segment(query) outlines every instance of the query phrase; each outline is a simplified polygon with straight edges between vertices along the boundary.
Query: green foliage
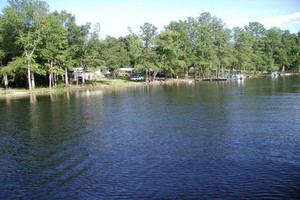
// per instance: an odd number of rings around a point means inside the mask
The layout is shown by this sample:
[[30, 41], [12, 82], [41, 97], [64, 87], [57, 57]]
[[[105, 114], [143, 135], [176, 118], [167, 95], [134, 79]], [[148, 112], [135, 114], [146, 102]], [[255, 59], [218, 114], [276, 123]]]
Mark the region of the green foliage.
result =
[[243, 68], [244, 70], [247, 69], [252, 70], [253, 63], [252, 62], [253, 51], [252, 47], [253, 43], [253, 38], [250, 33], [242, 29], [236, 28], [234, 30], [234, 40], [235, 58], [236, 58], [235, 62], [235, 66], [240, 66], [242, 70]]
[[180, 53], [182, 53], [180, 50], [179, 41], [178, 43], [180, 37], [180, 33], [167, 29], [167, 30], [163, 32], [158, 36], [157, 41], [156, 51], [157, 51], [159, 59], [158, 61], [162, 64], [162, 68], [165, 72], [173, 74], [176, 72], [176, 68], [180, 67], [184, 67], [186, 64], [184, 60], [180, 60]]
[[143, 46], [142, 42], [137, 35], [131, 34], [124, 39], [124, 44], [125, 42], [126, 49], [128, 53], [130, 65], [134, 67], [139, 64], [142, 56], [143, 50]]
[[8, 75], [10, 77], [9, 81], [15, 81], [16, 77], [17, 77], [21, 74], [25, 73], [26, 71], [26, 59], [23, 57], [15, 57], [9, 64], [5, 66], [0, 68], [0, 74], [4, 75]]
[[140, 27], [141, 29], [140, 33], [141, 31], [140, 37], [142, 41], [145, 48], [150, 48], [154, 47], [155, 43], [155, 41], [157, 34], [157, 27], [156, 27], [152, 24], [148, 22], [147, 22], [143, 24], [144, 25]]
[[83, 45], [84, 53], [82, 57], [82, 67], [87, 71], [94, 71], [101, 68], [105, 63], [104, 61], [103, 50], [105, 46], [103, 42], [99, 39], [100, 25], [101, 24], [96, 24], [94, 28], [93, 32], [90, 33], [89, 38]]
[[138, 63], [139, 69], [144, 70], [146, 73], [146, 81], [149, 81], [150, 72], [153, 71], [156, 73], [159, 71], [159, 66], [157, 62], [157, 55], [154, 48], [157, 36], [157, 29], [153, 24], [149, 23], [143, 23], [145, 24], [139, 28], [141, 28], [140, 33], [140, 38], [143, 44], [143, 48], [142, 49], [140, 58]]
[[160, 34], [154, 25], [147, 22], [142, 25], [138, 34], [131, 32], [125, 37], [115, 38], [109, 36], [103, 40], [100, 36], [101, 27], [99, 23], [93, 26], [89, 23], [82, 25], [77, 25], [75, 16], [64, 11], [49, 13], [48, 5], [44, 1], [36, 0], [8, 0], [8, 6], [4, 8], [0, 17], [0, 75], [9, 75], [10, 81], [27, 80], [27, 86], [34, 81], [34, 74], [38, 74], [51, 82], [53, 77], [61, 77], [67, 80], [66, 73], [76, 67], [83, 67], [85, 71], [93, 71], [106, 67], [114, 72], [121, 67], [134, 67], [146, 73], [147, 77], [160, 71], [168, 75], [188, 74], [190, 67], [202, 77], [213, 76], [219, 76], [224, 70], [239, 69], [249, 73], [253, 72], [259, 73], [263, 71], [290, 70], [294, 71], [299, 70], [300, 62], [300, 33], [292, 34], [288, 31], [275, 28], [267, 29], [261, 24], [257, 22], [250, 22], [247, 26], [228, 29], [223, 21], [210, 13], [201, 13], [197, 18], [189, 17], [185, 20], [171, 21]]
[[18, 71], [25, 71], [26, 67], [26, 59], [23, 57], [15, 57], [8, 65], [2, 68], [2, 73], [5, 74], [10, 74], [12, 75]]
[[127, 55], [126, 47], [125, 43], [120, 41], [117, 39], [113, 37], [107, 37], [104, 42], [104, 49], [103, 53], [104, 59], [105, 60], [104, 65], [109, 68], [112, 72], [114, 72], [121, 67], [125, 67], [128, 66], [129, 60], [128, 53]]
[[41, 1], [27, 0], [11, 0], [6, 8], [4, 8], [3, 15], [1, 19], [3, 26], [11, 30], [15, 40], [13, 43], [21, 47], [23, 50], [22, 56], [26, 58], [27, 71], [27, 83], [30, 90], [34, 89], [35, 85], [34, 80], [34, 76], [31, 71], [39, 74], [43, 74], [43, 70], [41, 69], [35, 64], [36, 52], [38, 46], [41, 42], [42, 35], [44, 31], [44, 27], [45, 19], [48, 13], [48, 6], [45, 2]]

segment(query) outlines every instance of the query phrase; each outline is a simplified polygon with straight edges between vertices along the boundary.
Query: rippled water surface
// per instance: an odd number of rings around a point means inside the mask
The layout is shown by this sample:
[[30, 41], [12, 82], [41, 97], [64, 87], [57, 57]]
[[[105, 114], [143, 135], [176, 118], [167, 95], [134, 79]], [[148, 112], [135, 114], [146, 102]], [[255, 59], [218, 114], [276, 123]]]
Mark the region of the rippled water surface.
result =
[[234, 82], [208, 82], [202, 83], [141, 87], [119, 90], [95, 90], [13, 99], [0, 99], [0, 199], [150, 199], [278, 199], [300, 199], [300, 80], [299, 76], [285, 78], [271, 79], [266, 78], [246, 80], [242, 83]]

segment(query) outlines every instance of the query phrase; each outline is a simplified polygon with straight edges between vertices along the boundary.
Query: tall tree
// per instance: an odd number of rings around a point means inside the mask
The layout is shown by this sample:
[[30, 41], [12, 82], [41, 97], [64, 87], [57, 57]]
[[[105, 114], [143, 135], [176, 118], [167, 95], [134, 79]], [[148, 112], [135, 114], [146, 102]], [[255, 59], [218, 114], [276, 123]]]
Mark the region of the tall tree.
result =
[[156, 28], [153, 24], [146, 22], [148, 23], [144, 23], [143, 26], [140, 27], [140, 38], [143, 43], [143, 51], [140, 62], [139, 67], [140, 68], [145, 70], [146, 72], [146, 80], [147, 82], [151, 80], [149, 78], [150, 74], [151, 70], [152, 70], [157, 67], [155, 64], [156, 58], [156, 54], [154, 50], [156, 37], [157, 37], [157, 26]]
[[234, 67], [247, 72], [253, 70], [252, 66], [253, 66], [252, 62], [253, 52], [253, 47], [252, 49], [253, 41], [254, 38], [253, 38], [250, 33], [241, 28], [235, 27], [233, 30], [234, 34], [233, 38], [234, 42], [235, 56], [236, 62]]
[[88, 39], [84, 45], [83, 65], [85, 71], [95, 71], [99, 69], [104, 65], [104, 61], [102, 49], [104, 49], [104, 42], [99, 39], [100, 29], [100, 25], [101, 24], [97, 23], [94, 28], [94, 29], [90, 34]]
[[5, 26], [9, 26], [13, 32], [16, 36], [17, 41], [16, 42], [23, 50], [24, 60], [26, 63], [27, 81], [29, 90], [35, 89], [34, 73], [44, 73], [35, 62], [36, 51], [38, 46], [41, 42], [42, 34], [44, 30], [45, 26], [44, 27], [46, 17], [48, 13], [48, 6], [45, 2], [37, 0], [9, 0], [8, 5], [3, 11], [3, 19]]
[[[90, 27], [90, 23], [86, 23], [85, 25], [77, 25], [75, 16], [65, 11], [63, 11], [59, 14], [61, 15], [61, 20], [63, 25], [67, 30], [67, 38], [68, 42], [66, 56], [66, 60], [69, 62], [64, 63], [65, 72], [66, 76], [67, 77], [67, 70], [70, 70], [75, 67], [84, 67], [84, 63], [85, 50], [84, 46], [85, 46], [88, 39]], [[65, 78], [66, 82], [69, 79]]]
[[[4, 64], [5, 53], [4, 44], [3, 46], [4, 42], [4, 39], [1, 31], [0, 34], [0, 75], [4, 76], [3, 77], [3, 82], [5, 86], [6, 89], [8, 86], [8, 77], [7, 73], [2, 73], [2, 70], [4, 65], [3, 62]], [[0, 17], [0, 30], [4, 29], [3, 28], [1, 22], [2, 21]]]
[[123, 67], [128, 65], [129, 63], [128, 55], [126, 49], [126, 44], [113, 37], [108, 36], [105, 40], [104, 43], [105, 43], [104, 52], [105, 66], [108, 67], [113, 74], [115, 76], [117, 69], [118, 69], [123, 66]]
[[296, 64], [299, 59], [299, 45], [298, 40], [295, 34], [292, 34], [288, 31], [284, 31], [281, 38], [283, 49], [282, 47], [281, 58], [281, 63], [282, 67], [281, 68], [282, 72], [284, 72], [287, 70], [291, 70], [293, 67], [293, 65], [295, 62]]
[[66, 58], [66, 54], [67, 40], [67, 30], [63, 26], [60, 20], [60, 15], [55, 12], [48, 15], [45, 25], [46, 25], [43, 36], [42, 41], [43, 39], [43, 46], [42, 44], [39, 51], [41, 58], [41, 60], [45, 60], [45, 64], [46, 70], [48, 74], [49, 80], [49, 88], [57, 82], [52, 77], [57, 74], [64, 75], [63, 63]]
[[250, 22], [249, 25], [245, 26], [245, 30], [251, 35], [253, 41], [252, 44], [253, 53], [252, 58], [252, 63], [255, 69], [255, 73], [257, 73], [257, 71], [263, 71], [267, 69], [266, 61], [265, 57], [266, 58], [265, 52], [263, 51], [264, 47], [264, 39], [266, 32], [266, 30], [263, 25], [257, 22]]
[[209, 71], [213, 69], [213, 66], [217, 63], [217, 59], [216, 50], [214, 46], [214, 39], [212, 35], [213, 25], [214, 21], [217, 21], [216, 17], [211, 15], [212, 14], [205, 12], [207, 13], [201, 13], [199, 17], [195, 21], [195, 53], [197, 60], [196, 62], [199, 67], [199, 73], [201, 72], [202, 74], [209, 75]]
[[166, 29], [166, 31], [160, 33], [158, 36], [156, 44], [156, 49], [159, 59], [159, 61], [162, 65], [163, 70], [164, 69], [165, 73], [170, 74], [172, 75], [176, 73], [177, 67], [185, 66], [185, 62], [179, 58], [181, 53], [180, 49], [179, 44], [180, 33]]
[[156, 27], [152, 24], [148, 22], [145, 22], [140, 28], [140, 37], [143, 43], [144, 47], [148, 49], [153, 48], [155, 43], [155, 39], [157, 35], [157, 27]]
[[2, 15], [0, 15], [0, 50], [1, 54], [0, 63], [0, 72], [2, 76], [2, 81], [4, 84], [5, 88], [7, 88], [10, 82], [20, 79], [19, 75], [22, 76], [25, 74], [24, 67], [21, 67], [25, 65], [26, 64], [22, 62], [16, 65], [17, 62], [22, 60], [23, 59], [16, 59], [18, 58], [22, 58], [22, 50], [20, 51], [21, 47], [17, 44], [16, 43], [18, 37], [13, 26], [11, 24], [7, 23], [6, 16]]
[[272, 28], [268, 30], [266, 30], [266, 36], [264, 39], [264, 43], [265, 47], [264, 50], [266, 57], [266, 64], [269, 66], [267, 70], [270, 71], [276, 71], [280, 68], [281, 64], [281, 56], [283, 52], [283, 45], [281, 40], [282, 30], [281, 30], [277, 28]]
[[65, 54], [65, 59], [61, 61], [61, 64], [65, 72], [64, 81], [65, 79], [65, 84], [68, 85], [69, 84], [68, 71], [77, 66], [79, 62], [77, 57], [74, 55], [77, 55], [76, 51], [76, 41], [75, 39], [76, 35], [74, 29], [76, 29], [76, 27], [78, 27], [75, 22], [76, 20], [75, 16], [70, 13], [68, 13], [64, 10], [60, 12], [55, 11], [55, 13], [59, 18], [62, 25], [67, 31], [67, 46], [64, 56]]
[[136, 67], [140, 62], [142, 54], [143, 49], [143, 45], [141, 40], [140, 40], [138, 36], [132, 33], [130, 35], [126, 36], [124, 43], [126, 44], [126, 50], [127, 50], [130, 61], [129, 61], [131, 66]]
[[188, 76], [189, 67], [193, 67], [193, 47], [192, 40], [190, 32], [192, 29], [191, 24], [189, 20], [181, 21], [181, 20], [177, 22], [173, 21], [165, 28], [170, 30], [175, 31], [179, 33], [178, 38], [175, 42], [178, 43], [178, 63], [180, 67], [184, 70], [185, 77], [187, 78]]
[[214, 47], [215, 49], [217, 62], [216, 63], [216, 75], [219, 76], [224, 76], [224, 68], [230, 64], [231, 55], [230, 57], [231, 50], [230, 46], [231, 32], [228, 28], [226, 28], [225, 24], [221, 19], [217, 18], [213, 18], [212, 25], [212, 36], [214, 43]]

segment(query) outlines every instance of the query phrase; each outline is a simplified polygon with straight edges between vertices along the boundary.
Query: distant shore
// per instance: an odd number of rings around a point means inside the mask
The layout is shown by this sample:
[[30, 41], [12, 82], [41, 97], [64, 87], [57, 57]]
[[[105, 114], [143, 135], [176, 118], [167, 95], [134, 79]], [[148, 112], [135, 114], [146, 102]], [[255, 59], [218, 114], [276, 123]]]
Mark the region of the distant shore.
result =
[[106, 79], [98, 81], [97, 81], [85, 84], [81, 84], [75, 85], [77, 84], [64, 85], [60, 85], [54, 86], [50, 89], [49, 87], [35, 88], [35, 89], [30, 91], [30, 90], [23, 88], [6, 88], [8, 89], [2, 88], [0, 90], [0, 98], [10, 97], [14, 97], [27, 96], [33, 94], [40, 94], [57, 93], [67, 91], [81, 90], [84, 89], [93, 88], [97, 89], [113, 87], [128, 87], [132, 85], [142, 84], [142, 82], [131, 82], [123, 80], [118, 79], [112, 80], [114, 79]]
[[156, 85], [172, 83], [181, 82], [187, 82], [192, 80], [194, 79], [173, 79], [159, 80], [148, 82], [143, 82], [145, 81], [138, 82], [119, 79], [102, 79], [102, 80], [89, 83], [85, 84], [79, 84], [77, 85], [71, 84], [67, 86], [63, 85], [59, 85], [50, 89], [47, 87], [39, 88], [35, 88], [35, 89], [31, 91], [27, 89], [21, 88], [7, 88], [9, 89], [0, 88], [0, 98], [13, 97], [17, 97], [28, 96], [32, 94], [40, 95], [52, 93], [57, 93], [67, 91], [72, 91], [88, 89], [98, 89], [121, 88], [119, 89], [125, 88], [145, 85], [149, 84], [152, 85]]
[[[196, 81], [204, 81], [199, 79], [189, 78], [185, 79], [181, 78], [177, 79], [178, 78], [159, 79], [150, 82], [140, 81], [130, 81], [126, 79], [118, 79], [104, 78], [99, 80], [76, 85], [77, 84], [71, 84], [66, 86], [62, 84], [55, 86], [50, 89], [47, 87], [38, 87], [31, 91], [27, 89], [23, 88], [10, 88], [6, 89], [4, 88], [0, 88], [0, 99], [12, 97], [17, 97], [28, 96], [32, 94], [39, 95], [44, 95], [52, 93], [57, 93], [69, 91], [73, 91], [91, 89], [110, 89], [108, 88], [119, 89], [133, 87], [147, 85], [161, 85], [179, 83], [192, 83]], [[250, 76], [253, 78], [261, 77], [263, 76]]]

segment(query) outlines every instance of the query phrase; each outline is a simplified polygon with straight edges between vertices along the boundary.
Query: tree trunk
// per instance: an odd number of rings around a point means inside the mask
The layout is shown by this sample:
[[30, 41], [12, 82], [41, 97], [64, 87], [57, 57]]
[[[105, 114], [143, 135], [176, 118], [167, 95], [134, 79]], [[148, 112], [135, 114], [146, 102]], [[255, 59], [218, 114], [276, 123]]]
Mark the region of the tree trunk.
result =
[[54, 86], [57, 86], [57, 80], [58, 82], [57, 73], [53, 73], [53, 76]]
[[50, 64], [49, 75], [49, 89], [53, 88], [52, 87], [52, 82], [53, 76], [52, 69], [53, 65], [53, 61], [51, 60]]
[[158, 73], [158, 71], [155, 71], [153, 75], [153, 80], [154, 82]]
[[148, 69], [146, 69], [146, 82], [149, 82]]
[[65, 84], [66, 86], [69, 85], [68, 78], [68, 72], [66, 68], [65, 73]]
[[52, 87], [52, 72], [50, 70], [49, 75], [49, 89], [53, 88]]
[[30, 62], [31, 61], [27, 60], [27, 75], [28, 89], [31, 90], [32, 90], [31, 74], [30, 66]]
[[31, 71], [30, 69], [31, 63], [31, 56], [27, 55], [27, 54], [26, 52], [27, 58], [27, 77], [28, 85], [28, 89], [31, 90], [35, 89], [35, 82], [34, 75]]
[[35, 88], [35, 80], [34, 73], [32, 73], [31, 76], [31, 84], [33, 91]]
[[85, 84], [85, 74], [83, 72], [82, 79], [82, 84]]
[[2, 75], [4, 76], [3, 78], [4, 80], [4, 84], [6, 90], [8, 87], [8, 75], [6, 74]]
[[185, 75], [185, 79], [189, 78], [188, 77], [189, 72], [188, 67], [185, 67], [184, 70]]
[[224, 67], [222, 63], [221, 68], [222, 77], [224, 77]]

